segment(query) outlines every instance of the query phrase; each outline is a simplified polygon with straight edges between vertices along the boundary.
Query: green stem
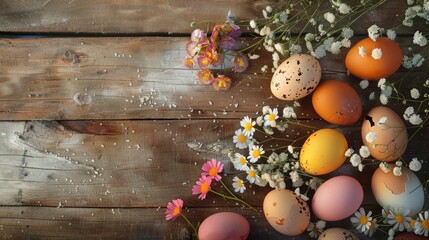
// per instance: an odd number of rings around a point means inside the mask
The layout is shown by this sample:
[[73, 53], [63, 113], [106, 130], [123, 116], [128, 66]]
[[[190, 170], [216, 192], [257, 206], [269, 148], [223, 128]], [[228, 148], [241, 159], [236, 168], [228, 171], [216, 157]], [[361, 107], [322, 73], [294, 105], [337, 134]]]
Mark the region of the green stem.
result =
[[211, 192], [217, 195], [227, 199], [232, 200], [239, 202], [255, 211], [257, 213], [259, 213], [258, 210], [243, 200], [236, 197], [231, 197], [218, 192], [211, 189], [210, 188], [210, 192]]
[[181, 216], [185, 219], [188, 224], [193, 230], [195, 234], [195, 235], [197, 238], [198, 240], [198, 233], [196, 228], [189, 220], [185, 215], [181, 214]]

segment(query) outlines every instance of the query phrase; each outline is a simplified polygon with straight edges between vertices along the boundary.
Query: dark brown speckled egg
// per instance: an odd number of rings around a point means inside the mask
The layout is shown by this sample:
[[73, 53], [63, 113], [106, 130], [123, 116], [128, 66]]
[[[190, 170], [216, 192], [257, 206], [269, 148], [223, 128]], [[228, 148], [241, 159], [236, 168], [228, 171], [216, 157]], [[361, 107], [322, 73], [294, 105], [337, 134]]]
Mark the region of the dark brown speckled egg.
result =
[[330, 228], [321, 233], [321, 234], [318, 239], [319, 240], [359, 240], [353, 233], [347, 230], [340, 228]]

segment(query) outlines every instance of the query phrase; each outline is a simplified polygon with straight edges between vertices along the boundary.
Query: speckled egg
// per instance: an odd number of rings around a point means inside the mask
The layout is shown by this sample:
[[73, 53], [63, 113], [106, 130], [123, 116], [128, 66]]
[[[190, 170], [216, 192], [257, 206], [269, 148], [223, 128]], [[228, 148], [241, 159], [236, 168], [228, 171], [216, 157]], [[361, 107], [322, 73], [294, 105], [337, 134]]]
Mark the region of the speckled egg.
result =
[[[417, 176], [410, 170], [404, 166], [401, 167], [402, 176], [395, 176], [392, 171], [385, 173], [380, 167], [375, 171], [372, 177], [371, 185], [373, 194], [378, 203], [385, 209], [395, 208], [410, 209], [410, 215], [413, 216], [421, 211], [424, 205], [424, 192], [422, 184]], [[390, 164], [391, 170], [396, 166], [392, 164]]]
[[312, 96], [312, 105], [319, 116], [328, 122], [333, 124], [345, 126], [354, 124], [358, 121], [362, 113], [362, 102], [357, 92], [348, 84], [339, 80], [325, 80], [318, 85]]
[[286, 189], [275, 189], [268, 193], [264, 199], [263, 204], [263, 208], [264, 214], [270, 225], [276, 230], [281, 233], [285, 235], [291, 236], [295, 236], [300, 234], [304, 232], [309, 224], [310, 218], [310, 211], [307, 203], [291, 191]]
[[425, 240], [425, 239], [427, 240], [428, 238], [422, 235], [417, 235], [411, 232], [401, 232], [403, 233], [399, 233], [396, 237], [395, 235], [394, 240]]
[[362, 203], [364, 194], [363, 189], [359, 182], [355, 179], [349, 176], [338, 176], [331, 178], [322, 184], [316, 191], [313, 197], [311, 207], [312, 205], [312, 213], [320, 219], [327, 221], [337, 221], [342, 220], [352, 215], [359, 208]]
[[198, 232], [198, 238], [201, 240], [241, 240], [246, 239], [250, 231], [250, 226], [248, 222], [242, 215], [232, 212], [219, 212], [208, 217], [203, 221], [199, 227]]
[[321, 78], [321, 68], [319, 62], [315, 58], [310, 55], [304, 54], [295, 54], [284, 61], [276, 70], [271, 81], [271, 91], [275, 97], [284, 100], [295, 100], [303, 98], [313, 92]]
[[301, 168], [306, 172], [313, 175], [321, 175], [329, 173], [336, 170], [338, 168], [343, 164], [346, 158], [345, 153], [348, 147], [347, 141], [343, 134], [334, 129], [320, 129], [308, 137], [302, 146], [299, 158]]
[[[348, 70], [354, 75], [362, 79], [374, 80], [378, 80], [381, 78], [387, 78], [398, 70], [402, 63], [402, 57], [403, 55], [400, 46], [394, 41], [384, 37], [380, 37], [375, 41], [369, 38], [365, 38], [354, 45], [347, 54], [345, 60], [345, 64]], [[382, 55], [380, 59], [374, 59], [372, 56], [372, 52], [376, 48], [382, 50]], [[359, 48], [363, 48], [367, 54], [361, 55], [359, 52]]]
[[318, 239], [319, 240], [359, 240], [353, 233], [345, 229], [339, 228], [330, 228], [321, 233], [321, 234]]
[[408, 138], [407, 130], [403, 121], [393, 110], [383, 106], [379, 106], [374, 108], [370, 111], [366, 115], [361, 128], [362, 141], [369, 149], [372, 156], [376, 159], [383, 161], [389, 162], [397, 160], [405, 151], [407, 146]]

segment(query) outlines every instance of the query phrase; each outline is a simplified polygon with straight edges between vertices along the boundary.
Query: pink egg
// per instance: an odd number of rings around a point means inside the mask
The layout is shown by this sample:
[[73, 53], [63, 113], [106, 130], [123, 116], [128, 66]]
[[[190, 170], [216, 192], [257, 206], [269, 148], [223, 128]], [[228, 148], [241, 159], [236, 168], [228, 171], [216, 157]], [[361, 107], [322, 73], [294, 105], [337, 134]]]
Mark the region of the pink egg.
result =
[[346, 218], [352, 215], [360, 206], [363, 200], [363, 188], [357, 180], [348, 176], [338, 176], [330, 179], [323, 183], [316, 191], [312, 201], [312, 210], [314, 215], [323, 220], [328, 221], [338, 221]]
[[248, 235], [250, 230], [250, 226], [247, 220], [241, 215], [236, 213], [230, 212], [221, 212], [212, 215], [206, 218], [201, 224], [198, 230], [198, 238], [201, 240], [241, 240], [246, 239]]

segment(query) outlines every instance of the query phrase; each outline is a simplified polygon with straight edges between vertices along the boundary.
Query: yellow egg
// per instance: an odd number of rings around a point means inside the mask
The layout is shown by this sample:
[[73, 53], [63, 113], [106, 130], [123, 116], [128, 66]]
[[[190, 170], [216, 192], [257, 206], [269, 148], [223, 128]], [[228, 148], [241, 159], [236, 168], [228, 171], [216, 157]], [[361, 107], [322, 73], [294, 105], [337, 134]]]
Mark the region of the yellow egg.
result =
[[315, 132], [307, 138], [301, 149], [299, 161], [303, 170], [308, 173], [314, 175], [321, 175], [329, 173], [340, 167], [344, 162], [346, 158], [345, 153], [348, 147], [347, 141], [343, 134], [333, 129], [322, 129]]

